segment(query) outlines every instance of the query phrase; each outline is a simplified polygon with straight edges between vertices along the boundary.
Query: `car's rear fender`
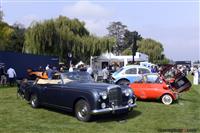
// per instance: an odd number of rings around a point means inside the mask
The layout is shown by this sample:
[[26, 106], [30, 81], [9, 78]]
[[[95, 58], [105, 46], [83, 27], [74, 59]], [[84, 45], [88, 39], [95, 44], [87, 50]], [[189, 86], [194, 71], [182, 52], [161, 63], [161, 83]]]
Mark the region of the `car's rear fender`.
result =
[[119, 84], [117, 83], [123, 80], [126, 80], [130, 82], [131, 81], [126, 78], [122, 78], [120, 79], [119, 79], [114, 83]]
[[40, 96], [41, 98], [39, 90], [35, 87], [30, 87], [28, 91], [27, 89], [27, 95], [26, 93], [27, 97], [28, 98], [26, 98], [29, 102], [32, 95], [37, 95], [38, 97], [39, 102], [40, 100]]

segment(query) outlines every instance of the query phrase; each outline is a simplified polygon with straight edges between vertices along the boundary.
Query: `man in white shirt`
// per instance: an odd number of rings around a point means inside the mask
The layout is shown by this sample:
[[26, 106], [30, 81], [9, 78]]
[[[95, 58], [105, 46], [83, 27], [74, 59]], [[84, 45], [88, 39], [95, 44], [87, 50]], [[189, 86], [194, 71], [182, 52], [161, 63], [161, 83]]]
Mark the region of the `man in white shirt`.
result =
[[49, 68], [49, 64], [47, 64], [47, 66], [45, 68], [46, 72]]
[[73, 64], [71, 64], [69, 70], [69, 72], [73, 72]]
[[108, 83], [109, 81], [108, 80], [109, 72], [107, 68], [107, 67], [106, 65], [102, 71], [103, 77], [103, 82]]
[[15, 77], [17, 76], [15, 70], [14, 69], [10, 67], [7, 71], [8, 76], [9, 80], [10, 87], [11, 86], [13, 86], [15, 81]]
[[93, 72], [92, 68], [88, 65], [87, 67], [87, 71], [93, 78]]

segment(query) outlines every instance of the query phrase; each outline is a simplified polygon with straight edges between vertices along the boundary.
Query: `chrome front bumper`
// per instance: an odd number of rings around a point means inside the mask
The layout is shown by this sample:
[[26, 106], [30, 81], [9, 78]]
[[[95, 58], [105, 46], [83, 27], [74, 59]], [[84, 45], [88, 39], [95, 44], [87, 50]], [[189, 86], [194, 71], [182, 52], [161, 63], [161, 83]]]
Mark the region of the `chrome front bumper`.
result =
[[105, 113], [114, 112], [120, 110], [128, 109], [131, 110], [138, 105], [135, 104], [137, 103], [133, 104], [132, 104], [124, 106], [119, 106], [111, 108], [100, 109], [96, 110], [92, 110], [91, 113], [92, 114], [101, 114]]

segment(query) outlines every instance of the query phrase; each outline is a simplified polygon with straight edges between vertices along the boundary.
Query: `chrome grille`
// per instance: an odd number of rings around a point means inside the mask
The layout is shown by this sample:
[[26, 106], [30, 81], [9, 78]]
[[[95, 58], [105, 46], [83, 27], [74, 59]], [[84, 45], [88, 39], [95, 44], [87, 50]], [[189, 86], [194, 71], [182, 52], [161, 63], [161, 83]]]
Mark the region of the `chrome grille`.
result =
[[115, 88], [113, 88], [109, 90], [109, 96], [108, 94], [109, 100], [109, 102], [111, 106], [118, 106], [122, 105], [122, 93], [121, 88], [117, 87]]

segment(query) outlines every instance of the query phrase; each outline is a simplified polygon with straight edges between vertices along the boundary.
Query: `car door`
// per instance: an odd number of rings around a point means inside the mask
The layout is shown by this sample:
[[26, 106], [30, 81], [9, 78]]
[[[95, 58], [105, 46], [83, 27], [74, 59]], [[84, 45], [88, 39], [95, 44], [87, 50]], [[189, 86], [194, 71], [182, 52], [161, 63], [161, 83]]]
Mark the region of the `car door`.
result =
[[145, 89], [144, 85], [145, 86], [143, 82], [137, 82], [139, 83], [135, 83], [131, 84], [131, 88], [133, 89], [134, 93], [135, 94], [137, 98], [141, 99], [145, 99], [146, 97], [144, 91], [144, 87]]
[[144, 99], [144, 85], [145, 87], [143, 80], [143, 76], [141, 76], [141, 78], [131, 84], [130, 85], [130, 86], [134, 92], [134, 94], [135, 94], [137, 98]]
[[72, 109], [73, 105], [73, 101], [77, 98], [75, 97], [78, 97], [80, 93], [79, 92], [76, 88], [75, 86], [74, 88], [72, 84], [74, 83], [69, 83], [64, 85], [62, 90], [61, 91], [61, 95], [60, 99], [61, 97], [61, 103], [60, 101], [61, 106], [65, 108], [66, 109]]
[[145, 78], [144, 86], [143, 91], [144, 94], [146, 98], [151, 99], [155, 99], [161, 96], [163, 91], [163, 85], [161, 81], [160, 83], [160, 77], [157, 75], [154, 74], [150, 75], [152, 74], [148, 74], [144, 76]]
[[54, 105], [56, 106], [60, 106], [61, 104], [60, 105], [61, 101], [61, 96], [62, 84], [59, 82], [62, 80], [52, 80], [50, 81], [48, 82], [50, 83], [44, 84], [42, 86], [42, 100], [44, 104]]
[[126, 70], [125, 71], [126, 78], [131, 82], [129, 83], [132, 83], [136, 81], [138, 81], [138, 79], [141, 79], [141, 75], [140, 77], [137, 73], [137, 68], [130, 68]]

